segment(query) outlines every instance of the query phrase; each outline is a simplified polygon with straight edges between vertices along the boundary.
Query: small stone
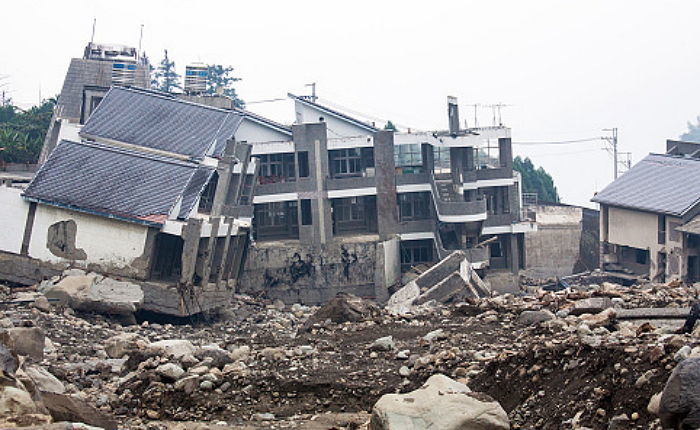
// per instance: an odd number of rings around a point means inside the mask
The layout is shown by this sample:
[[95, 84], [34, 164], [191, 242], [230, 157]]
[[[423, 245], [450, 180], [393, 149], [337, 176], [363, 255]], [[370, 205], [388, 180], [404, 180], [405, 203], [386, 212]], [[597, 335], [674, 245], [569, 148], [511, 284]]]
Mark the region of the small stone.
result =
[[213, 390], [214, 386], [213, 382], [208, 380], [204, 380], [199, 385], [201, 390], [205, 391], [209, 391]]
[[399, 375], [403, 377], [406, 377], [410, 375], [411, 373], [410, 369], [406, 366], [402, 366], [399, 370]]
[[181, 367], [175, 364], [171, 363], [166, 363], [156, 368], [156, 373], [170, 381], [174, 381], [180, 378], [185, 372]]
[[432, 341], [446, 339], [447, 337], [447, 333], [446, 333], [441, 329], [437, 329], [426, 334], [423, 338], [425, 341], [432, 342]]
[[678, 362], [682, 361], [690, 356], [692, 349], [690, 346], [686, 345], [682, 347], [674, 354], [674, 360]]
[[395, 344], [392, 336], [388, 336], [376, 339], [370, 346], [369, 349], [372, 351], [389, 351], [395, 348]]
[[43, 312], [49, 312], [51, 311], [51, 307], [50, 303], [46, 297], [42, 295], [38, 297], [37, 297], [33, 304], [33, 307]]

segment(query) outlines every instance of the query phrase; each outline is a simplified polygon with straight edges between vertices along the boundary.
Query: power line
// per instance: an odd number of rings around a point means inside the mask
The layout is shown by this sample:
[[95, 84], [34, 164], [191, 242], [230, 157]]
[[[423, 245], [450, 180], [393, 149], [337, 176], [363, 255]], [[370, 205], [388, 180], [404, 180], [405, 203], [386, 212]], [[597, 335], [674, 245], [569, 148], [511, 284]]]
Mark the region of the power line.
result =
[[538, 141], [528, 142], [512, 142], [512, 144], [519, 145], [560, 145], [581, 143], [599, 141], [601, 140], [601, 137], [593, 137], [589, 138], [586, 138], [570, 140], [552, 141], [542, 141], [536, 142]]

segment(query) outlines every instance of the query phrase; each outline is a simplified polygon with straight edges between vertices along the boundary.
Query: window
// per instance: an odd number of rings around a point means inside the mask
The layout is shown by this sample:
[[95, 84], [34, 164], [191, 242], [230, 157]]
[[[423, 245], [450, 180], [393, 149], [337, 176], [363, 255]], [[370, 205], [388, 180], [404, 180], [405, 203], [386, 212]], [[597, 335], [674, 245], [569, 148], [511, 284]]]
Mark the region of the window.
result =
[[490, 257], [495, 258], [503, 257], [503, 251], [501, 243], [498, 239], [497, 241], [491, 242], [489, 248], [490, 246]]
[[301, 225], [312, 225], [312, 218], [311, 199], [305, 199], [301, 201], [301, 206], [300, 204], [301, 214]]
[[364, 197], [357, 197], [334, 199], [332, 201], [332, 206], [334, 226], [335, 233], [352, 232], [376, 232], [376, 196], [366, 196]]
[[181, 268], [183, 241], [182, 237], [161, 233], [156, 234], [155, 249], [155, 253], [151, 270], [151, 280], [177, 280], [180, 276], [181, 272]]
[[218, 179], [218, 173], [214, 172], [208, 183], [205, 188], [200, 197], [199, 204], [199, 212], [207, 214], [211, 213], [211, 208], [212, 210]]
[[420, 220], [429, 218], [430, 212], [429, 208], [430, 202], [430, 192], [414, 192], [412, 193], [402, 193], [398, 195], [398, 200], [400, 220], [405, 221]]
[[433, 262], [433, 241], [430, 239], [423, 240], [403, 241], [400, 244], [400, 250], [402, 270], [409, 270], [411, 266], [423, 263]]
[[308, 151], [300, 151], [297, 156], [298, 158], [298, 167], [299, 177], [309, 177], [309, 162]]
[[296, 178], [295, 174], [294, 153], [285, 153], [283, 154], [267, 154], [259, 156], [260, 164], [259, 179], [259, 183], [263, 184], [285, 182], [293, 182]]
[[450, 147], [434, 147], [433, 153], [434, 155], [434, 173], [438, 174], [442, 173], [447, 174], [451, 173], [451, 166]]
[[665, 215], [658, 215], [658, 244], [665, 244], [666, 242], [666, 219]]
[[636, 249], [635, 258], [636, 262], [639, 264], [644, 265], [648, 264], [648, 250], [638, 249]]
[[420, 144], [410, 144], [406, 145], [394, 145], [394, 158], [396, 169], [396, 171], [404, 174], [419, 173], [423, 173], [423, 164], [422, 149]]
[[374, 159], [373, 148], [350, 148], [348, 149], [332, 150], [328, 151], [331, 171], [331, 176], [334, 178], [367, 176], [373, 176], [373, 173], [368, 170], [374, 167]]
[[297, 214], [298, 206], [296, 201], [288, 201], [284, 202], [274, 202], [254, 205], [254, 214], [253, 223], [257, 239], [275, 239], [298, 238], [298, 216]]

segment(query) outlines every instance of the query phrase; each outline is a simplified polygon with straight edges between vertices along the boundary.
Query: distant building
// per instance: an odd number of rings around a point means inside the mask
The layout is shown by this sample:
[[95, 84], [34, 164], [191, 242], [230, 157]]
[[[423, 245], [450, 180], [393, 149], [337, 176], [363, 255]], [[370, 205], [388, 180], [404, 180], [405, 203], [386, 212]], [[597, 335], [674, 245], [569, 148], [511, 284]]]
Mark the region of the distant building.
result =
[[607, 270], [621, 270], [634, 275], [647, 275], [650, 279], [660, 281], [679, 279], [695, 282], [700, 280], [700, 186], [700, 144], [668, 140], [665, 154], [650, 154], [591, 199], [600, 205], [601, 267]]
[[86, 47], [82, 58], [73, 58], [68, 69], [39, 159], [39, 164], [43, 164], [58, 142], [65, 139], [72, 140], [79, 140], [78, 133], [82, 124], [84, 124], [112, 85], [119, 85], [146, 88], [150, 87], [150, 74], [149, 65], [144, 58], [138, 58], [138, 54], [135, 48], [120, 45], [98, 44], [90, 42]]

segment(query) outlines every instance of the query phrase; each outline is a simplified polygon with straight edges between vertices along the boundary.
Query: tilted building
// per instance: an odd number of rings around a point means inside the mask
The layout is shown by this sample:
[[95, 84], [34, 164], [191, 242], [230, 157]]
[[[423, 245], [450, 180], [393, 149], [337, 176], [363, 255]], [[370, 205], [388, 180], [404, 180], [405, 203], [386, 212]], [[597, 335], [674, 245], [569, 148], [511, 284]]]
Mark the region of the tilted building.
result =
[[653, 280], [662, 281], [677, 279], [693, 282], [700, 281], [700, 189], [697, 185], [700, 181], [700, 144], [668, 140], [665, 154], [650, 154], [596, 195], [592, 201], [600, 204], [601, 269], [619, 271], [638, 276], [647, 276]]
[[[475, 269], [490, 269], [488, 273], [509, 275], [495, 287], [517, 288], [517, 273], [524, 266], [523, 234], [537, 227], [521, 216], [519, 175], [512, 170], [512, 151], [508, 128], [501, 126], [460, 130], [456, 101], [449, 104], [450, 130], [430, 132], [398, 132], [386, 131], [314, 102], [311, 98], [289, 95], [295, 102], [296, 124], [292, 125], [293, 136], [291, 140], [254, 143], [253, 153], [260, 165], [254, 200], [254, 243], [250, 248], [238, 287], [245, 292], [259, 292], [291, 302], [319, 303], [342, 291], [384, 299], [390, 287], [399, 280], [402, 269], [440, 259], [456, 248], [464, 250]], [[492, 276], [497, 284], [502, 277]]]
[[235, 287], [247, 243], [252, 209], [252, 186], [255, 176], [255, 163], [250, 160], [250, 145], [236, 143], [234, 137], [245, 119], [239, 113], [196, 104], [147, 90], [112, 87], [80, 130], [79, 141], [63, 140], [54, 148], [26, 190], [8, 187], [1, 188], [3, 233], [0, 237], [0, 268], [3, 278], [26, 283], [49, 277], [68, 267], [76, 267], [128, 280], [141, 286], [145, 296], [143, 309], [180, 316], [198, 313], [226, 302]]

